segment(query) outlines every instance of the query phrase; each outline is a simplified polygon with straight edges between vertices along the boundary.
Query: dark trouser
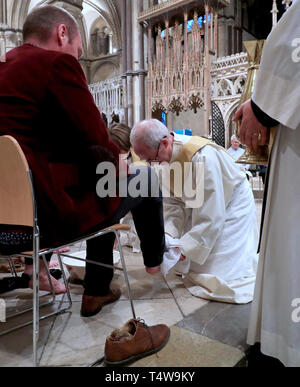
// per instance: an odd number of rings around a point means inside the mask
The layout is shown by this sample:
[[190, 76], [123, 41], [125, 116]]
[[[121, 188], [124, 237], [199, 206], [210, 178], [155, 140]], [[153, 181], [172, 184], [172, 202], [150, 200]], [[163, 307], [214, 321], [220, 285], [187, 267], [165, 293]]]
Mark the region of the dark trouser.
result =
[[[120, 206], [114, 215], [110, 219], [99, 225], [98, 230], [117, 223], [131, 210], [137, 233], [141, 242], [141, 248], [145, 266], [150, 267], [158, 266], [162, 263], [165, 244], [163, 212], [163, 204], [161, 194], [157, 197], [151, 197], [151, 187], [159, 184], [157, 180], [152, 174], [152, 180], [150, 177], [150, 168], [143, 167], [141, 170], [148, 175], [148, 197], [133, 197], [129, 195], [122, 199]], [[86, 263], [86, 274], [84, 282], [85, 294], [93, 296], [102, 296], [108, 294], [110, 287], [110, 283], [113, 277], [113, 270], [95, 265]], [[115, 236], [111, 233], [87, 241], [87, 259], [111, 265], [113, 264], [113, 248]], [[127, 180], [127, 187], [136, 175], [136, 174], [129, 176]]]

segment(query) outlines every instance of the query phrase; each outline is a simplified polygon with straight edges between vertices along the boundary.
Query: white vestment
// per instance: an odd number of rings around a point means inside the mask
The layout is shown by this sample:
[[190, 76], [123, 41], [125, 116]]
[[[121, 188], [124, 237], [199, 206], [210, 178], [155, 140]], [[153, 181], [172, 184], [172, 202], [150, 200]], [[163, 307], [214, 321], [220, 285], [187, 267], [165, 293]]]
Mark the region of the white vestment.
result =
[[[212, 143], [204, 147], [193, 156], [192, 163], [204, 163], [204, 202], [201, 208], [187, 208], [185, 195], [181, 198], [164, 198], [164, 209], [165, 231], [173, 237], [180, 239], [182, 254], [191, 260], [190, 272], [184, 277], [193, 283], [188, 289], [193, 295], [207, 299], [232, 303], [247, 303], [252, 301], [257, 267], [257, 245], [258, 235], [255, 204], [252, 192], [249, 183], [246, 178], [245, 171], [241, 165], [235, 163], [231, 156], [222, 148]], [[175, 134], [172, 162], [176, 157], [183, 145], [189, 141], [192, 137]]]
[[253, 97], [254, 102], [268, 115], [280, 122], [273, 149], [268, 193], [257, 279], [248, 335], [248, 343], [261, 342], [261, 352], [278, 359], [287, 366], [300, 366], [300, 317], [299, 309], [300, 299], [300, 182], [300, 63], [300, 1], [297, 0], [282, 18], [269, 37], [265, 47]]
[[236, 160], [238, 160], [245, 152], [245, 150], [240, 147], [237, 149], [233, 149], [235, 148], [231, 147], [226, 151]]

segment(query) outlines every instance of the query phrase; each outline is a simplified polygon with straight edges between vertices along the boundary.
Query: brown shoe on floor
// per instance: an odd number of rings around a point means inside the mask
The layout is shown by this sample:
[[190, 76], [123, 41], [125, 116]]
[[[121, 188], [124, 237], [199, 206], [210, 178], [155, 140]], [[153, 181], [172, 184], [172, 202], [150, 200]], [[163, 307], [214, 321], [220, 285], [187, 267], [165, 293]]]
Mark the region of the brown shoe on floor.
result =
[[117, 290], [110, 290], [110, 292], [105, 296], [93, 296], [83, 295], [82, 299], [81, 312], [81, 316], [84, 317], [91, 317], [95, 315], [100, 312], [103, 306], [107, 305], [116, 301], [120, 298], [121, 294], [121, 292], [118, 288]]
[[108, 366], [121, 366], [125, 364], [131, 363], [139, 359], [155, 353], [162, 349], [168, 342], [170, 334], [170, 330], [167, 326], [163, 324], [152, 326], [148, 326], [141, 320], [137, 320], [131, 319], [120, 329], [116, 330], [106, 339], [105, 350], [105, 358], [104, 363]]

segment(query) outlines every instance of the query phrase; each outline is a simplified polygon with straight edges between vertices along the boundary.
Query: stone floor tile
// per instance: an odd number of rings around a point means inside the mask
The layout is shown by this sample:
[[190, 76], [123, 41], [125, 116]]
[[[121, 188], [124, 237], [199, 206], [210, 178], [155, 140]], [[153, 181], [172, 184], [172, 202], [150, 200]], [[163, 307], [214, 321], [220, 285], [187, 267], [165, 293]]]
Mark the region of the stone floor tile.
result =
[[[32, 331], [33, 328], [31, 324], [0, 337], [0, 367], [33, 367], [33, 362], [32, 344], [33, 340]], [[38, 346], [38, 357], [41, 358], [41, 357], [49, 336], [56, 317], [54, 316], [41, 321], [40, 322], [40, 328]], [[0, 332], [29, 321], [32, 319], [32, 313], [23, 314], [25, 315], [10, 319], [5, 323], [0, 323]], [[54, 306], [45, 308], [42, 309], [42, 313], [50, 313], [60, 306], [58, 302]]]
[[243, 352], [237, 349], [210, 339], [206, 337], [178, 327], [178, 326], [171, 327], [171, 334], [169, 342], [160, 352], [151, 356], [142, 359], [131, 365], [135, 367], [232, 367], [238, 363], [244, 356]]
[[[132, 317], [129, 301], [120, 301], [107, 306], [97, 315], [91, 318], [82, 318], [80, 315], [80, 303], [74, 303], [71, 313], [64, 314], [57, 317], [49, 339], [43, 355], [41, 364], [45, 366], [64, 366], [87, 365], [95, 361], [103, 355], [104, 347], [106, 338], [115, 328], [119, 328]], [[148, 325], [164, 323], [170, 326], [176, 324], [183, 318], [173, 298], [169, 300], [161, 299], [159, 300], [138, 300], [134, 302], [137, 317], [143, 318]]]
[[131, 266], [140, 266], [144, 267], [143, 257], [141, 252], [139, 253], [135, 253], [133, 252], [131, 247], [125, 246], [123, 246], [123, 252], [125, 259], [125, 261], [126, 265]]
[[198, 310], [194, 313], [188, 316], [177, 325], [177, 326], [190, 330], [199, 334], [240, 349], [244, 350], [248, 347], [246, 341], [251, 304], [243, 305], [237, 305], [214, 302], [210, 302]]
[[[174, 298], [170, 290], [163, 277], [160, 273], [154, 276], [150, 275], [146, 272], [144, 267], [132, 265], [133, 266], [128, 266], [127, 270], [133, 299], [155, 299]], [[116, 271], [114, 277], [112, 284], [112, 287], [119, 287], [122, 292], [122, 299], [128, 299], [127, 289], [123, 273]]]
[[174, 273], [175, 272], [169, 272], [171, 273], [166, 276], [165, 280], [167, 283], [175, 298], [190, 298], [194, 297], [187, 289], [184, 284], [182, 278]]
[[176, 300], [184, 316], [187, 316], [193, 313], [194, 313], [209, 303], [209, 301], [197, 297], [191, 296], [193, 297], [177, 297]]

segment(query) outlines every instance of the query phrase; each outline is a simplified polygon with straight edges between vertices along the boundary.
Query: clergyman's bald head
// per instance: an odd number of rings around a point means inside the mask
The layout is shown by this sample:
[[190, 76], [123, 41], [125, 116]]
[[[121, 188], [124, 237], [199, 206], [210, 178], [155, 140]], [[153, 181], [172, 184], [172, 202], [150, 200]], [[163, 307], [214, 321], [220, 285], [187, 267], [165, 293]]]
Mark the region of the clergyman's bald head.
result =
[[167, 138], [171, 135], [168, 129], [163, 123], [156, 119], [150, 119], [146, 120], [140, 122], [134, 126], [131, 132], [130, 140], [133, 147], [138, 143], [142, 143], [151, 148], [156, 148], [160, 142], [165, 136]]

